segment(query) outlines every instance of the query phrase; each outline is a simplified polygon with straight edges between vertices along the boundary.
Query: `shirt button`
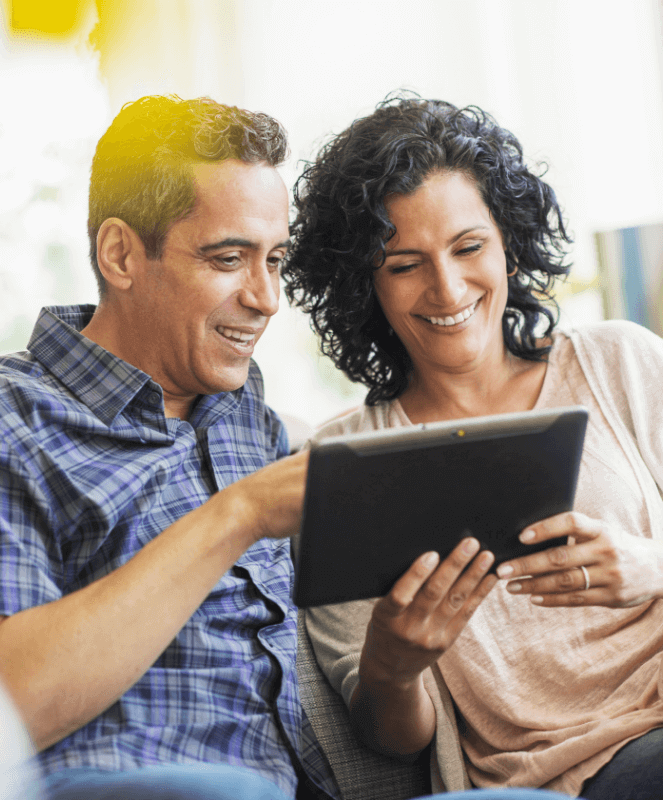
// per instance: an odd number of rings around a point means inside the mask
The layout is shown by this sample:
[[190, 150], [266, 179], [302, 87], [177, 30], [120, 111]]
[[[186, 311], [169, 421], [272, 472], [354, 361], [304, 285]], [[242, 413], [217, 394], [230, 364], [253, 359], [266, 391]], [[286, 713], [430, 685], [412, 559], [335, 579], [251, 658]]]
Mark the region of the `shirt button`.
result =
[[152, 404], [157, 404], [160, 400], [160, 394], [155, 391], [151, 391], [148, 398]]

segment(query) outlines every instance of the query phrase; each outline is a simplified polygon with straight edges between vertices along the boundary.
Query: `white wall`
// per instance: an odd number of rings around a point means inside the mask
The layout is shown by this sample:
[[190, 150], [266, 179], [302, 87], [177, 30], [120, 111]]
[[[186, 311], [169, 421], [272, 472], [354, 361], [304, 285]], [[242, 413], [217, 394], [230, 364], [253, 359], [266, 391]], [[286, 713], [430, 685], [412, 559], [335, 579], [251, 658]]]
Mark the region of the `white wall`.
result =
[[[6, 121], [0, 131], [0, 208], [10, 208], [0, 226], [0, 349], [21, 347], [39, 304], [95, 299], [85, 255], [85, 201], [87, 166], [95, 140], [121, 104], [147, 92], [211, 95], [220, 100], [271, 113], [282, 121], [290, 133], [293, 156], [282, 172], [289, 186], [322, 141], [371, 109], [389, 92], [402, 87], [462, 105], [472, 103], [482, 106], [519, 137], [530, 159], [550, 162], [549, 180], [556, 189], [576, 237], [573, 278], [582, 285], [596, 276], [592, 231], [663, 220], [663, 127], [660, 13], [657, 0], [336, 0], [143, 0], [138, 8], [127, 0], [118, 0], [115, 27], [109, 30], [101, 61], [106, 84], [95, 80], [95, 62], [72, 47], [65, 53], [6, 42], [0, 48], [0, 94]], [[278, 409], [315, 423], [362, 400], [364, 389], [349, 384], [320, 356], [302, 315], [284, 309], [272, 322], [256, 353], [266, 378], [268, 400]], [[563, 300], [566, 317], [572, 321], [600, 316], [597, 292], [570, 295], [567, 290]], [[28, 111], [20, 94], [24, 79], [47, 112]], [[69, 172], [65, 179], [48, 178], [42, 155]], [[33, 172], [35, 177], [28, 192], [22, 179]], [[26, 138], [31, 148], [17, 146]]]

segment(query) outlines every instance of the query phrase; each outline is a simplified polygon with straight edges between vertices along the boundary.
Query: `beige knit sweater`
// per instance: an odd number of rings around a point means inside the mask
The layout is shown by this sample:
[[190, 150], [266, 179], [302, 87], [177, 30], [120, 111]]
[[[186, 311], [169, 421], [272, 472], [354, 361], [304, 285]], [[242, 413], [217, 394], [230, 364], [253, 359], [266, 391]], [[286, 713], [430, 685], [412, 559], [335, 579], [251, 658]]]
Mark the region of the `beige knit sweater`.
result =
[[[548, 609], [533, 607], [527, 598], [509, 596], [501, 582], [484, 602], [454, 645], [423, 678], [437, 712], [437, 730], [431, 768], [434, 790], [456, 791], [473, 785], [485, 787], [527, 786], [544, 787], [576, 796], [584, 783], [626, 742], [663, 724], [663, 601], [659, 600], [631, 609], [580, 608]], [[663, 351], [663, 339], [629, 322], [609, 322], [555, 335], [552, 353], [537, 408], [582, 404], [591, 408], [575, 508], [638, 536], [663, 537]], [[357, 682], [359, 659], [373, 603], [369, 600], [310, 609], [306, 623], [322, 668], [348, 704]], [[411, 424], [398, 401], [363, 408], [324, 426], [315, 438]], [[463, 729], [459, 734], [454, 703]]]

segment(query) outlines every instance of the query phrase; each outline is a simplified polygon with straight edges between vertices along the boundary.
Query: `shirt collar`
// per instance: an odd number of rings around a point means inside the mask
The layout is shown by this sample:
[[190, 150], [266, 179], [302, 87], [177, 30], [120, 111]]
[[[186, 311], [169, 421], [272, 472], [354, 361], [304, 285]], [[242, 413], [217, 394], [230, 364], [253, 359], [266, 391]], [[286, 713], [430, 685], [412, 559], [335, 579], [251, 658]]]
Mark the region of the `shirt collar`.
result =
[[[129, 404], [141, 394], [142, 404], [154, 408], [156, 391], [161, 406], [162, 400], [162, 389], [150, 376], [82, 335], [80, 331], [90, 322], [96, 306], [89, 304], [45, 307], [40, 312], [27, 347], [33, 356], [53, 375], [59, 380], [105, 424], [110, 426]], [[242, 399], [244, 386], [235, 391], [199, 397], [194, 404], [189, 421], [193, 426], [213, 424], [218, 418], [232, 411]]]
[[52, 306], [41, 309], [27, 348], [33, 355], [104, 423], [110, 425], [143, 388], [161, 393], [161, 388], [145, 373], [83, 336], [80, 332], [89, 322], [95, 310], [95, 306], [87, 304], [74, 306]]

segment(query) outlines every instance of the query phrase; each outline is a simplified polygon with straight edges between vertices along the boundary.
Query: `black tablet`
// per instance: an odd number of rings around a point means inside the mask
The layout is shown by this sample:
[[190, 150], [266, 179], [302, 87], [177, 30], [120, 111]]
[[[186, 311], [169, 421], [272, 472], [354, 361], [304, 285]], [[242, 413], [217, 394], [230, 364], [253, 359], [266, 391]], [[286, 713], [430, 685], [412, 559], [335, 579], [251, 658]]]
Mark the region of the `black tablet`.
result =
[[519, 543], [518, 534], [530, 523], [572, 509], [588, 413], [581, 406], [474, 418], [333, 437], [311, 444], [302, 528], [294, 544], [296, 567], [294, 602], [303, 607], [381, 596], [389, 591], [394, 583], [421, 553], [435, 549], [443, 559], [463, 537], [472, 535], [496, 555], [495, 567], [505, 560], [562, 543], [564, 539], [530, 547]]

